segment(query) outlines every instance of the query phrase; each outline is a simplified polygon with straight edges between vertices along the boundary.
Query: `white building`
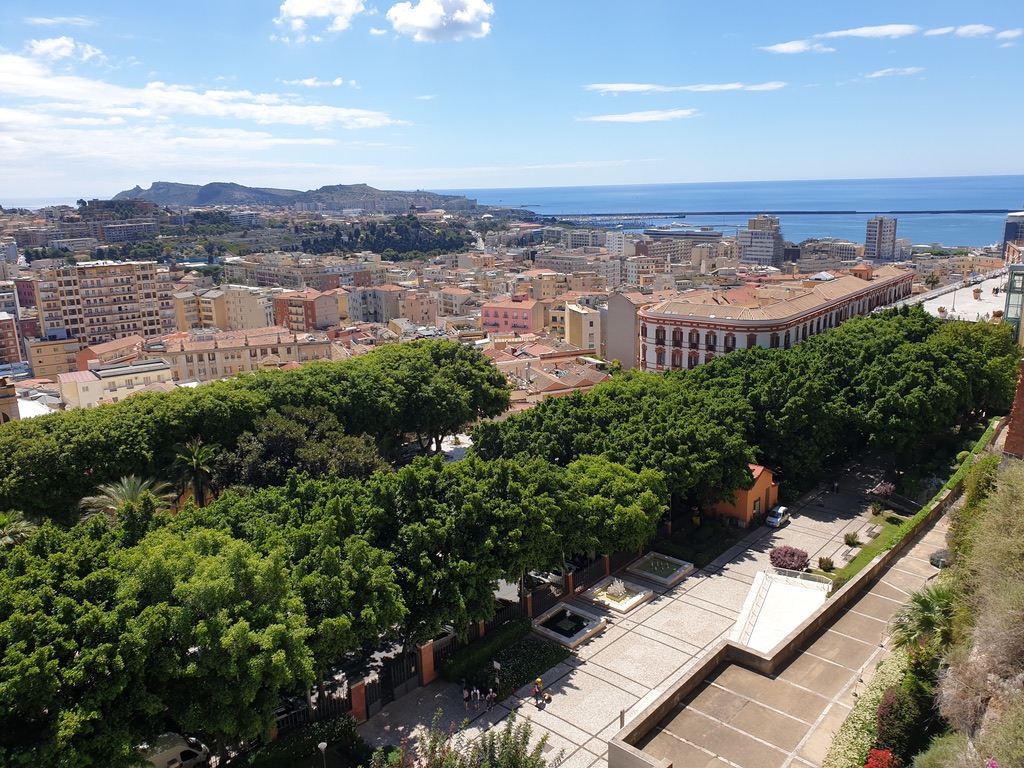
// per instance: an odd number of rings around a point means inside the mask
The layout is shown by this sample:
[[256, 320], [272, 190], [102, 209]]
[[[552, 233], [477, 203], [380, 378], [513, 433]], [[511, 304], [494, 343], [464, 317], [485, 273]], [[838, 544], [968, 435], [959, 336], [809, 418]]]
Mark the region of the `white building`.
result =
[[865, 259], [873, 259], [893, 260], [897, 257], [896, 242], [897, 219], [878, 216], [869, 219], [866, 226], [865, 247]]

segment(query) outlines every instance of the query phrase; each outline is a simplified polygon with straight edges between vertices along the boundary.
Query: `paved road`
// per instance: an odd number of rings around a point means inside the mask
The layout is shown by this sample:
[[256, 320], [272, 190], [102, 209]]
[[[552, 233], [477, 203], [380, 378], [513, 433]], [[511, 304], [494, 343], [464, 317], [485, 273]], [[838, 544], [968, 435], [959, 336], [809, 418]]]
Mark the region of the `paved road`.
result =
[[[528, 685], [490, 712], [463, 709], [460, 687], [442, 681], [404, 696], [359, 728], [370, 745], [396, 744], [429, 724], [440, 708], [444, 727], [468, 717], [471, 736], [517, 710], [531, 718], [537, 732], [549, 734], [549, 753], [566, 750], [565, 768], [598, 768], [606, 764], [607, 740], [620, 729], [620, 713], [639, 712], [671, 686], [730, 630], [740, 611], [755, 573], [768, 565], [768, 551], [783, 543], [807, 550], [813, 563], [820, 556], [831, 556], [839, 565], [844, 533], [860, 531], [870, 520], [865, 494], [880, 479], [877, 469], [857, 469], [839, 477], [840, 492], [816, 492], [795, 503], [793, 521], [779, 531], [763, 527], [752, 531], [717, 560], [670, 589], [654, 586], [656, 597], [624, 616], [608, 613], [609, 627], [579, 648], [573, 656], [544, 674], [545, 687], [554, 699], [543, 711], [533, 706]], [[579, 603], [589, 612], [601, 612], [591, 603]]]

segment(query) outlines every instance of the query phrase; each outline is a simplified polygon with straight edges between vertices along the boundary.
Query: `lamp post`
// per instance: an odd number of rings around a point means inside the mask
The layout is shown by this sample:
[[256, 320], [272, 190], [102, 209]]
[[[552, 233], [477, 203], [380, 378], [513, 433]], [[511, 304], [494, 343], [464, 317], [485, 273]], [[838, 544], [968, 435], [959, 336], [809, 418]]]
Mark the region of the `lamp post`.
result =
[[327, 746], [328, 746], [326, 742], [321, 742], [317, 745], [322, 755], [323, 762], [324, 768], [326, 768], [326, 750]]

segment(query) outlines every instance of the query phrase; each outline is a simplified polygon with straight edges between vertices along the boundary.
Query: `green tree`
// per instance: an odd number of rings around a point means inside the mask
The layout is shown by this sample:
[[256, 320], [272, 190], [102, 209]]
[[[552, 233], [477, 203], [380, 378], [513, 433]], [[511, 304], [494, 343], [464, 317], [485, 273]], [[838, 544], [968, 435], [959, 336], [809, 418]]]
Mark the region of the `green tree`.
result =
[[206, 444], [199, 438], [194, 438], [179, 447], [171, 468], [172, 474], [178, 479], [181, 496], [191, 486], [192, 498], [199, 507], [205, 506], [207, 493], [211, 486], [215, 469], [215, 461], [219, 449], [217, 445]]
[[952, 639], [953, 622], [955, 611], [955, 592], [948, 586], [936, 583], [925, 587], [913, 593], [907, 603], [900, 608], [892, 622], [892, 633], [897, 647], [919, 647], [941, 652]]
[[925, 276], [924, 281], [925, 286], [930, 290], [933, 290], [939, 286], [940, 282], [940, 278], [933, 272]]
[[0, 514], [0, 547], [7, 548], [15, 546], [22, 543], [37, 530], [38, 526], [25, 518], [21, 511], [12, 510]]
[[82, 498], [78, 505], [84, 512], [83, 521], [95, 515], [104, 515], [110, 524], [116, 523], [119, 510], [126, 505], [136, 505], [147, 493], [160, 507], [168, 507], [173, 500], [175, 495], [169, 483], [153, 478], [144, 478], [134, 475], [128, 475], [115, 482], [100, 484], [96, 494]]

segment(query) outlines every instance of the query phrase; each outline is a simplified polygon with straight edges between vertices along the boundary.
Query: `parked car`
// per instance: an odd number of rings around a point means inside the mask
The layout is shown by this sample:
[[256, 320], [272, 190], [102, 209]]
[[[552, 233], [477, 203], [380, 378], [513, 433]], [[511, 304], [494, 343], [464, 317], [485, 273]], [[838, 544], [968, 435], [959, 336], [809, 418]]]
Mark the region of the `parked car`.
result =
[[772, 509], [766, 519], [766, 523], [769, 527], [778, 528], [790, 520], [791, 516], [789, 508], [785, 506], [778, 505]]
[[143, 759], [155, 768], [196, 768], [207, 765], [209, 754], [208, 748], [194, 737], [184, 737], [176, 733], [164, 733], [151, 745], [144, 745], [140, 748]]

